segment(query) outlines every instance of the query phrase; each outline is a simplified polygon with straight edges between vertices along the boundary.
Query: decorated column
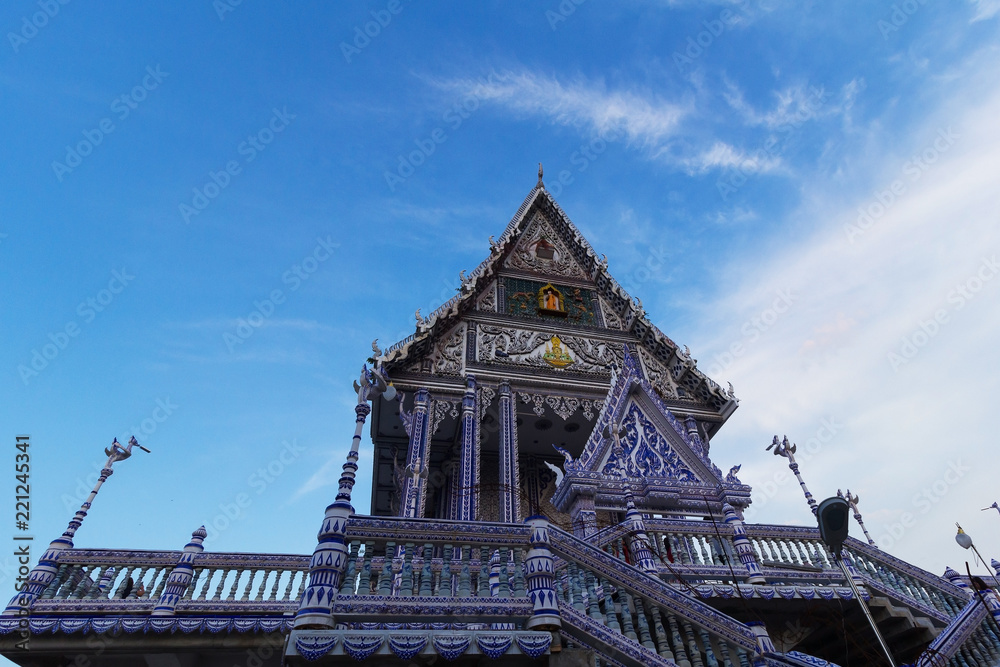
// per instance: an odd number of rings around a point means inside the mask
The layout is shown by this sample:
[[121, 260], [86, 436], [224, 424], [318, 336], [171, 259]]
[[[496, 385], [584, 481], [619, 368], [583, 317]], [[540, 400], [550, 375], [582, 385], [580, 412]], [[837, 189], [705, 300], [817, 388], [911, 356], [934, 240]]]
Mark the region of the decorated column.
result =
[[574, 497], [573, 501], [570, 507], [570, 515], [572, 519], [573, 532], [575, 536], [584, 539], [597, 532], [597, 520], [594, 500], [594, 496], [589, 494], [581, 493]]
[[509, 381], [503, 380], [500, 385], [499, 411], [500, 415], [500, 447], [499, 456], [500, 478], [500, 523], [514, 523], [520, 521], [520, 492], [518, 462], [518, 448], [515, 398], [511, 391]]
[[554, 560], [549, 547], [549, 522], [544, 516], [532, 516], [524, 521], [531, 528], [530, 543], [531, 547], [524, 561], [524, 567], [527, 595], [534, 605], [532, 615], [526, 622], [525, 629], [555, 631], [561, 627], [557, 595], [554, 584]]
[[428, 412], [430, 405], [430, 395], [427, 389], [422, 388], [417, 391], [410, 423], [410, 437], [407, 458], [407, 465], [404, 473], [401, 497], [400, 516], [407, 518], [423, 517], [426, 500], [428, 446], [430, 421]]
[[358, 395], [356, 408], [356, 427], [351, 446], [344, 465], [335, 502], [327, 507], [324, 519], [318, 534], [318, 543], [310, 562], [308, 585], [303, 593], [294, 623], [295, 629], [330, 629], [334, 627], [332, 613], [333, 605], [341, 584], [349, 555], [346, 540], [347, 522], [355, 511], [350, 501], [358, 467], [359, 449], [363, 427], [371, 408], [368, 403], [369, 397], [377, 398], [380, 394], [390, 401], [395, 398], [396, 392], [378, 366], [370, 370], [363, 365], [360, 384], [356, 381], [354, 385]]
[[726, 523], [730, 525], [734, 532], [732, 540], [737, 555], [749, 573], [748, 584], [762, 584], [766, 582], [752, 547], [746, 534], [744, 526], [735, 510], [730, 504], [726, 503], [723, 508]]
[[19, 588], [20, 592], [12, 598], [2, 615], [15, 615], [26, 612], [56, 576], [58, 569], [57, 561], [61, 552], [74, 547], [73, 538], [87, 515], [102, 485], [113, 473], [112, 467], [115, 462], [129, 458], [133, 447], [137, 446], [144, 451], [150, 451], [137, 442], [133, 436], [124, 448], [115, 438], [111, 446], [105, 449], [105, 454], [109, 457], [95, 485], [90, 494], [70, 521], [66, 531], [59, 537], [52, 541], [28, 576], [26, 581], [21, 580]]
[[175, 609], [178, 602], [184, 594], [193, 576], [193, 570], [192, 563], [195, 555], [204, 552], [203, 541], [208, 534], [204, 525], [192, 533], [192, 539], [185, 547], [179, 561], [168, 577], [166, 585], [151, 616], [171, 616], [175, 614]]
[[628, 541], [635, 565], [640, 569], [655, 576], [658, 574], [658, 569], [650, 548], [650, 541], [646, 532], [642, 515], [635, 507], [631, 492], [629, 492], [627, 500], [626, 521], [630, 526]]
[[461, 429], [461, 448], [455, 488], [457, 495], [455, 499], [457, 511], [453, 514], [453, 518], [463, 521], [473, 521], [478, 516], [476, 485], [476, 472], [480, 455], [479, 449], [478, 424], [476, 405], [476, 377], [469, 375], [467, 379], [466, 390], [462, 400]]

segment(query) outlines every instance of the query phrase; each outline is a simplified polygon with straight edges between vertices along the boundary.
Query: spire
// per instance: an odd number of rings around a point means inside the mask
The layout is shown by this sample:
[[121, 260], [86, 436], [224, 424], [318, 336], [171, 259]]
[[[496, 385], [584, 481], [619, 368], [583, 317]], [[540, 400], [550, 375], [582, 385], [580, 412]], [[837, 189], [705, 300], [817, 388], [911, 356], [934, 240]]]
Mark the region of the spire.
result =
[[112, 468], [115, 462], [127, 459], [132, 455], [132, 447], [138, 447], [148, 453], [150, 450], [138, 443], [133, 435], [126, 446], [122, 446], [115, 437], [110, 447], [104, 449], [108, 458], [92, 491], [70, 521], [66, 530], [61, 536], [52, 541], [26, 579], [20, 578], [19, 593], [13, 597], [2, 615], [15, 615], [29, 608], [56, 576], [58, 569], [56, 562], [61, 551], [74, 548], [73, 538], [87, 515], [101, 487], [114, 472]]
[[536, 188], [541, 189], [545, 189], [543, 181], [543, 169], [542, 164], [543, 163], [539, 162], [538, 175], [538, 180]]

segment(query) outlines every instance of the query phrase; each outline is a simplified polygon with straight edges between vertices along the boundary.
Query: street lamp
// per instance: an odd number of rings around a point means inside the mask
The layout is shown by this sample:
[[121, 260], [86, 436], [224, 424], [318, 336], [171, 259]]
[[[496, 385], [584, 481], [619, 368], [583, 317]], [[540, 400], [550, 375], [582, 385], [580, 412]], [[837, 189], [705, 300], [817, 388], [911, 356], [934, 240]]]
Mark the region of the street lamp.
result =
[[[989, 569], [988, 565], [976, 548], [970, 535], [965, 532], [960, 525], [956, 521], [956, 526], [958, 531], [955, 537], [957, 543], [963, 548], [967, 550], [971, 548], [982, 563]], [[996, 576], [991, 574], [992, 578], [997, 585], [997, 588], [1000, 589], [1000, 581], [997, 580]]]

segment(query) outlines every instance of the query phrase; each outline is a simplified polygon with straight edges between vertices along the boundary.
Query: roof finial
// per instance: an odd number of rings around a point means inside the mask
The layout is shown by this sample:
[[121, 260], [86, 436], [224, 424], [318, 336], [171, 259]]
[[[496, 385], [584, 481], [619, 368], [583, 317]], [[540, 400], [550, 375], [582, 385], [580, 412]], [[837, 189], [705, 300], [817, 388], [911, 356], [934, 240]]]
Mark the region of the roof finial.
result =
[[538, 177], [538, 181], [536, 187], [539, 188], [544, 189], [543, 176], [543, 169], [542, 164], [543, 163], [539, 162]]

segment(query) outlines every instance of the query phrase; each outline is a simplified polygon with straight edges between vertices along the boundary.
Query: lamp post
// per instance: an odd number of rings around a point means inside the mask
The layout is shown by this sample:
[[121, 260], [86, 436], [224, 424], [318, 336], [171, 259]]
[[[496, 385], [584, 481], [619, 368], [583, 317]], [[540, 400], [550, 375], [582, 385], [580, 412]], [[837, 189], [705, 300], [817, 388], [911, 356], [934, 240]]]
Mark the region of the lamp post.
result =
[[339, 483], [339, 489], [334, 502], [326, 508], [325, 516], [318, 535], [318, 543], [310, 562], [309, 583], [303, 594], [294, 624], [295, 629], [329, 629], [334, 627], [332, 612], [333, 604], [340, 586], [348, 558], [348, 547], [346, 541], [347, 522], [355, 512], [350, 500], [358, 466], [359, 450], [364, 423], [371, 410], [370, 401], [382, 396], [391, 402], [398, 394], [385, 372], [379, 359], [381, 355], [376, 341], [371, 344], [375, 355], [368, 360], [373, 364], [371, 368], [364, 364], [359, 378], [353, 385], [357, 393], [356, 416], [356, 428]]
[[[978, 551], [973, 542], [971, 536], [967, 534], [956, 521], [956, 526], [958, 531], [955, 537], [957, 543], [962, 547], [967, 550], [971, 548], [979, 559], [985, 566], [987, 565], [985, 560]], [[996, 576], [991, 573], [992, 578], [996, 584], [998, 589], [1000, 589], [1000, 581], [997, 580]]]
[[110, 447], [104, 449], [108, 458], [93, 489], [69, 523], [67, 529], [62, 535], [51, 542], [26, 580], [20, 579], [19, 593], [12, 598], [2, 615], [10, 615], [22, 613], [29, 608], [56, 576], [58, 569], [57, 559], [62, 551], [73, 548], [73, 538], [87, 515], [102, 485], [113, 473], [113, 463], [127, 459], [132, 455], [132, 447], [138, 447], [149, 454], [150, 450], [138, 443], [134, 436], [129, 439], [128, 445], [122, 446], [115, 437]]

